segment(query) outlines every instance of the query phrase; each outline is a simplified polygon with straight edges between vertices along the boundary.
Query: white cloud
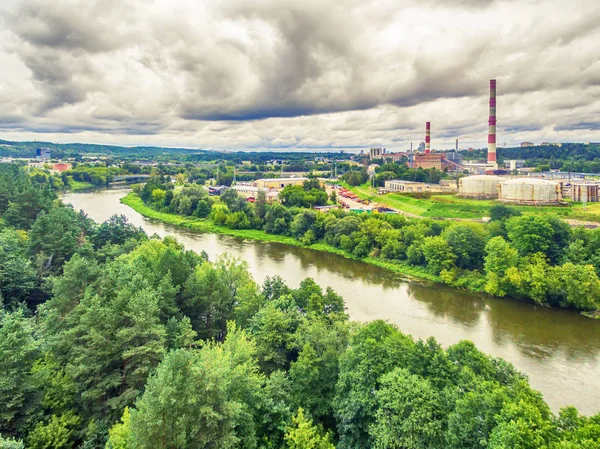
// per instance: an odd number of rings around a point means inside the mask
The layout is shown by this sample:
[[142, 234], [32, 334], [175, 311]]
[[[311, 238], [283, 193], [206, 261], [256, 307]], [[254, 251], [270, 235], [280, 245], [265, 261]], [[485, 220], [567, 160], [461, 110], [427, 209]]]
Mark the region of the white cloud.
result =
[[541, 3], [527, 0], [453, 1], [382, 0], [378, 1], [214, 0], [199, 2], [192, 0], [10, 0], [0, 10], [0, 139], [31, 139], [224, 148], [315, 147], [351, 147], [377, 145], [400, 149], [423, 140], [424, 121], [432, 121], [432, 147], [451, 148], [458, 137], [465, 146], [483, 146], [486, 141], [488, 79], [498, 78], [499, 141], [514, 144], [523, 140], [600, 141], [600, 54], [598, 50], [600, 15], [596, 0], [579, 0], [575, 8], [570, 0], [551, 0]]

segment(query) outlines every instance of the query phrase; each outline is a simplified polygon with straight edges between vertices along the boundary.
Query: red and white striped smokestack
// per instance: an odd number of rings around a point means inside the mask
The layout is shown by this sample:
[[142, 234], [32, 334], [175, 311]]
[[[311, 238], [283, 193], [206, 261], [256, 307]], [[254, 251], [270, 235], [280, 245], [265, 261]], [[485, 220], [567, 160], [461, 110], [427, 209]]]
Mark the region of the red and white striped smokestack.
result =
[[430, 153], [430, 122], [426, 122], [426, 127], [425, 146], [425, 152], [426, 154]]
[[492, 164], [496, 164], [496, 80], [490, 80], [490, 91], [489, 114], [488, 146], [488, 163]]

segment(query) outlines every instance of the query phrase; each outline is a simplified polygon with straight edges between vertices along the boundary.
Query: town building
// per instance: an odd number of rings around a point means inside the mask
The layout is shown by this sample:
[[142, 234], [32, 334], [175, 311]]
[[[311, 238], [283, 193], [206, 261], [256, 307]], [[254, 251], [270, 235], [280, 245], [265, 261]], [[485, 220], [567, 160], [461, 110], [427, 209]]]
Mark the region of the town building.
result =
[[72, 166], [71, 164], [67, 163], [57, 163], [52, 165], [52, 170], [56, 172], [61, 173], [65, 171], [71, 170]]
[[407, 153], [401, 152], [397, 152], [399, 153], [385, 153], [383, 157], [385, 161], [386, 160], [390, 160], [393, 162], [398, 162], [402, 160], [403, 158], [407, 157]]
[[51, 150], [50, 150], [46, 148], [40, 148], [36, 149], [36, 160], [43, 160], [41, 161], [49, 160], [51, 157]]
[[380, 167], [380, 165], [378, 164], [370, 164], [367, 169], [367, 173], [370, 175], [374, 175], [376, 171], [376, 169]]
[[370, 148], [369, 157], [371, 160], [374, 159], [378, 159], [383, 157], [384, 153], [384, 149], [380, 147], [376, 148]]

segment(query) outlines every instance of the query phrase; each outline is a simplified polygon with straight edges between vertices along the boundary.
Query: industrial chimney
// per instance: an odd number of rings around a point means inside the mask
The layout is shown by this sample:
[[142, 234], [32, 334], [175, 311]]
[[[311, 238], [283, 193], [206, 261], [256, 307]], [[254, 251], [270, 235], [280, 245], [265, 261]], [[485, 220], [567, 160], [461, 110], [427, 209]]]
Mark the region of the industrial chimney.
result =
[[490, 80], [490, 91], [489, 114], [488, 148], [488, 164], [496, 164], [496, 80]]
[[458, 137], [456, 140], [455, 147], [455, 151], [458, 152]]
[[425, 147], [425, 153], [428, 154], [430, 153], [430, 122], [426, 122], [426, 128]]

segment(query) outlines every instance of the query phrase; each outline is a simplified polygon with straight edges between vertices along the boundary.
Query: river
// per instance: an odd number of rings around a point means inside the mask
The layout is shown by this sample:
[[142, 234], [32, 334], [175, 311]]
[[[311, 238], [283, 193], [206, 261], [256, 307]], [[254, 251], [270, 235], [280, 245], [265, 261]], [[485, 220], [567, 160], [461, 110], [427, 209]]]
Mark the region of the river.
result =
[[290, 286], [297, 287], [302, 279], [310, 276], [323, 287], [330, 286], [344, 297], [349, 315], [353, 320], [364, 321], [383, 319], [395, 323], [404, 332], [423, 339], [433, 336], [441, 343], [447, 346], [464, 339], [472, 340], [479, 349], [493, 356], [504, 358], [528, 375], [532, 386], [540, 391], [555, 413], [564, 405], [574, 405], [582, 412], [589, 415], [600, 411], [600, 321], [586, 318], [572, 311], [547, 308], [505, 299], [496, 299], [437, 286], [425, 286], [405, 282], [397, 275], [386, 270], [331, 254], [279, 244], [250, 241], [222, 235], [196, 233], [147, 219], [118, 201], [129, 191], [121, 189], [81, 193], [70, 193], [63, 196], [64, 201], [86, 212], [90, 218], [102, 223], [115, 213], [127, 216], [131, 223], [142, 227], [149, 235], [174, 236], [189, 249], [207, 252], [211, 260], [226, 251], [247, 261], [254, 277], [259, 283], [268, 275], [280, 275]]

